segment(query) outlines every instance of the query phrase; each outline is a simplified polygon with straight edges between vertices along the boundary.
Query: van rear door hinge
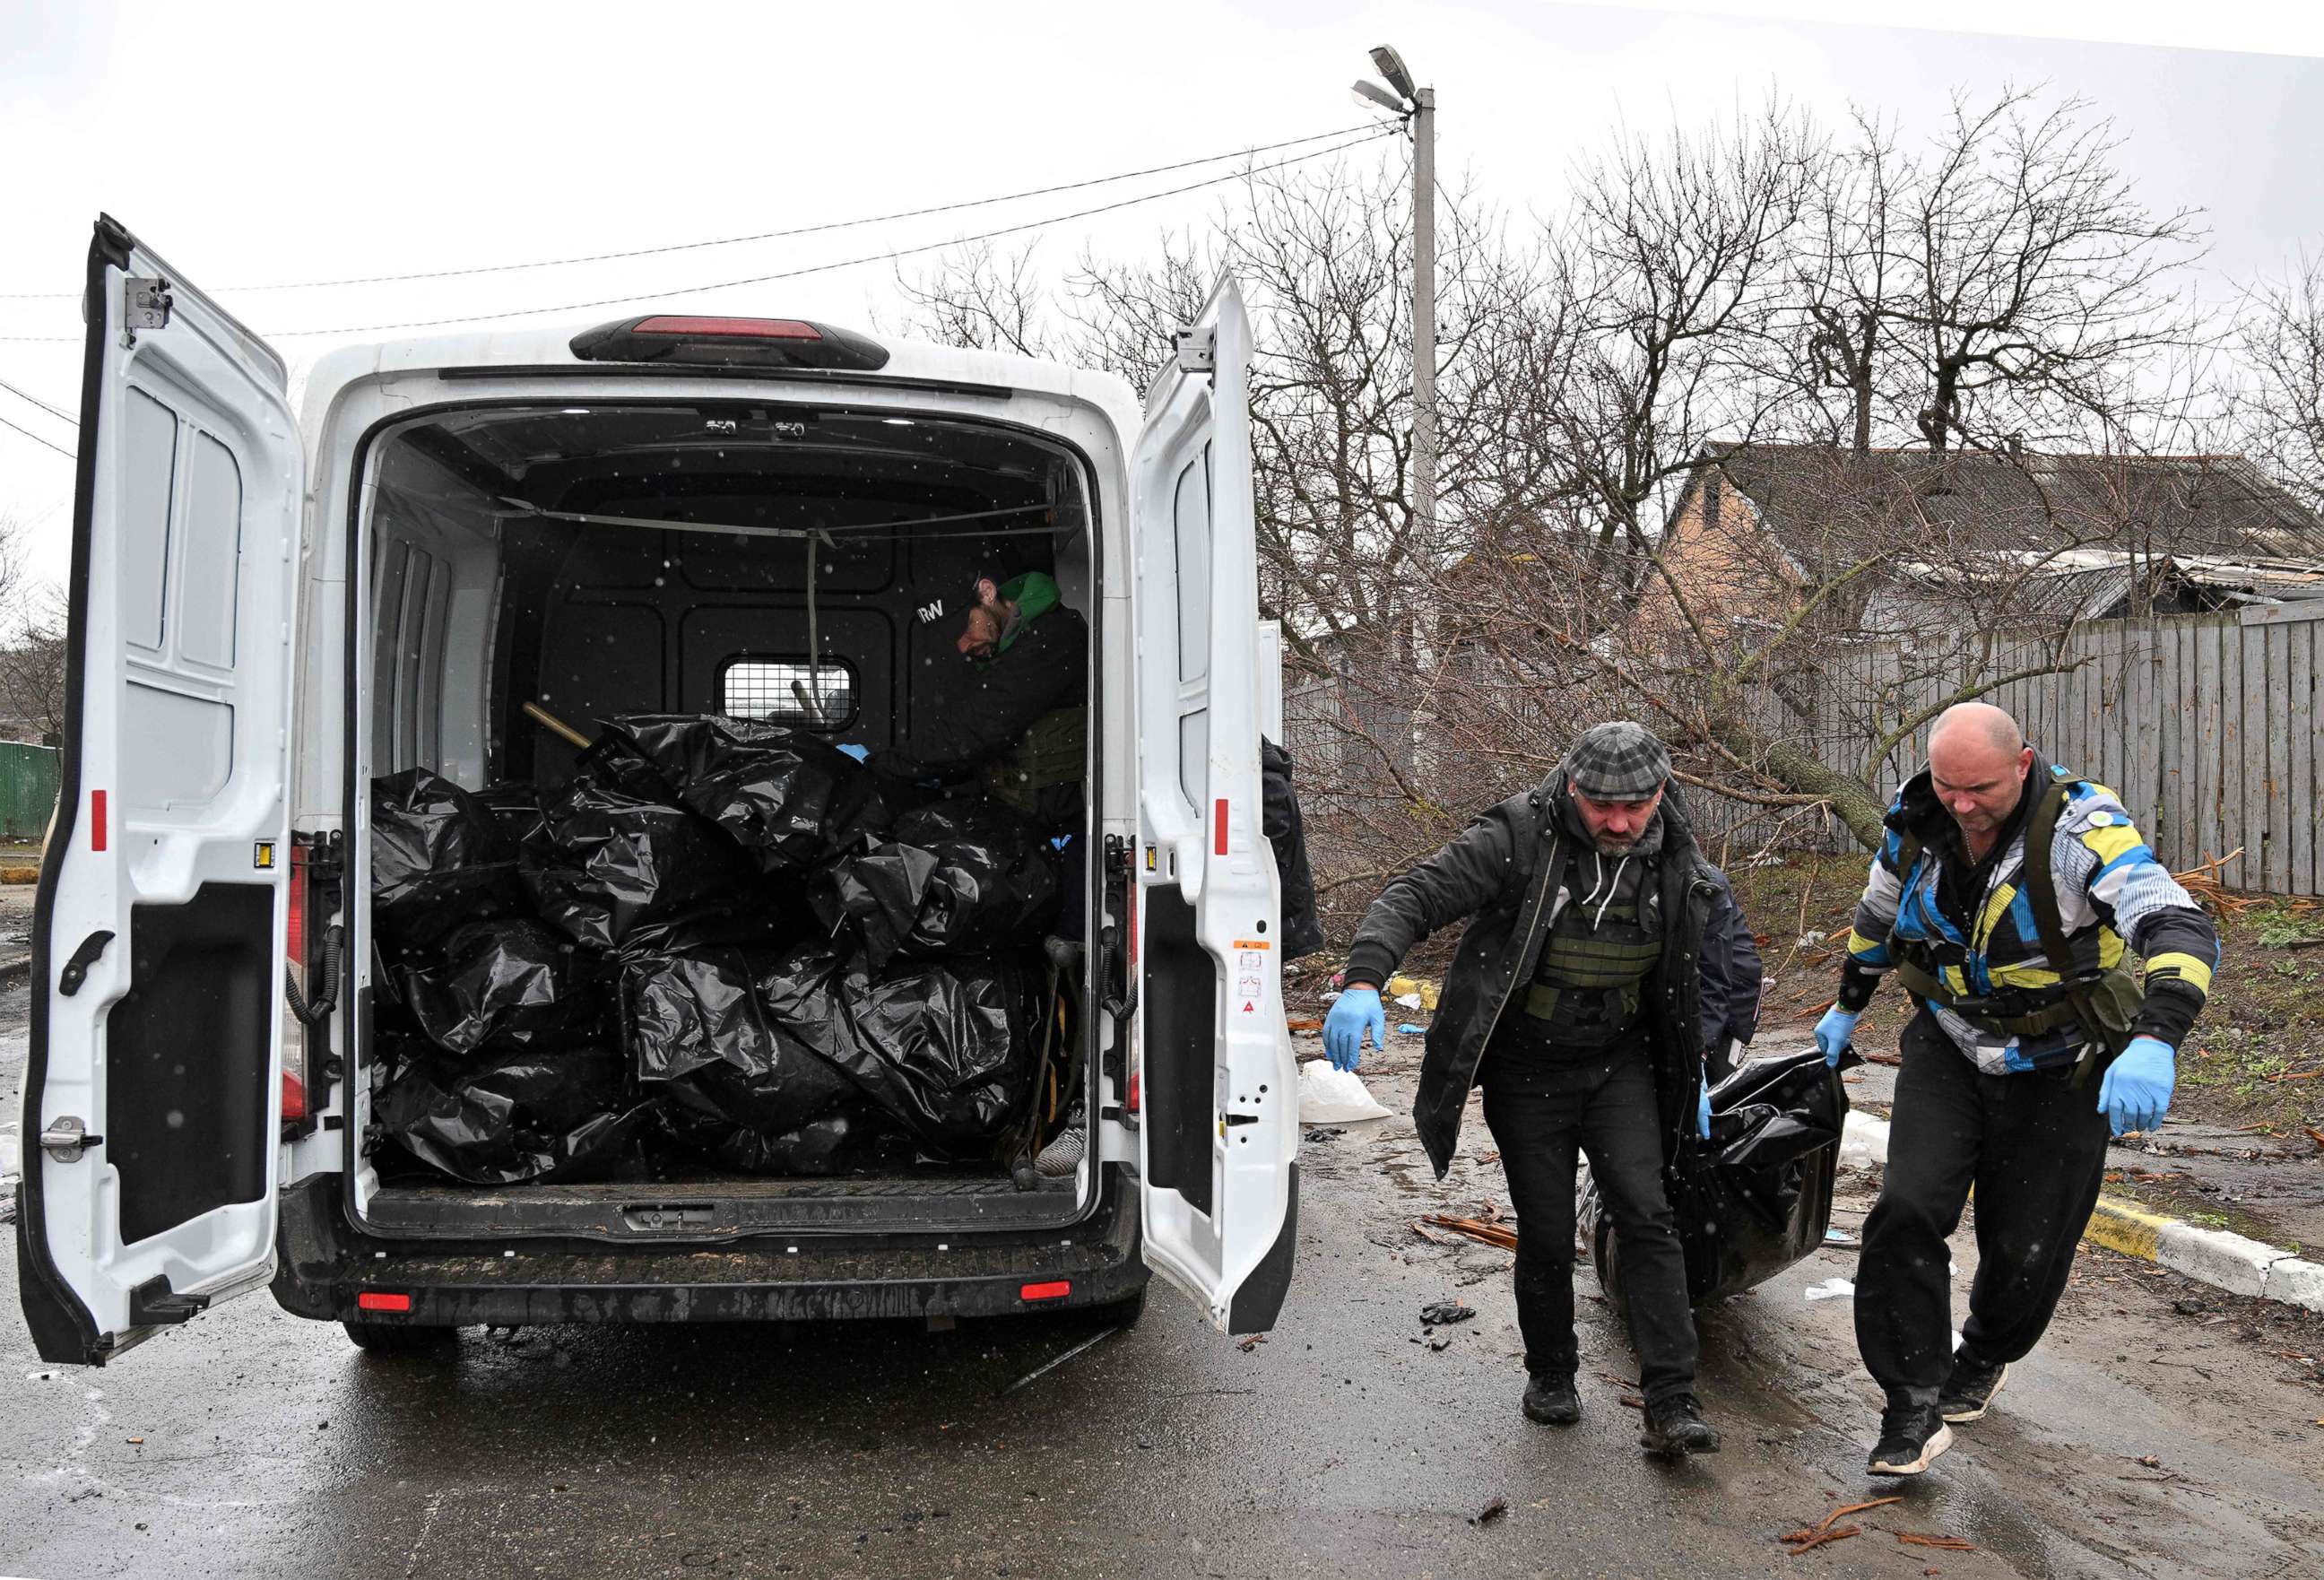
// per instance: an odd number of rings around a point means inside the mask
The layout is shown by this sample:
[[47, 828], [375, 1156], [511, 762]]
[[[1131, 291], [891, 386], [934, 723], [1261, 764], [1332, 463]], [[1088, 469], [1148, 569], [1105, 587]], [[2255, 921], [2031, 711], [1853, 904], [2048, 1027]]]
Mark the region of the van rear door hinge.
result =
[[1176, 329], [1172, 333], [1176, 361], [1182, 372], [1191, 374], [1211, 375], [1215, 373], [1216, 328], [1189, 327]]
[[134, 346], [138, 332], [158, 330], [167, 327], [173, 307], [171, 282], [161, 278], [124, 276], [123, 309], [124, 344]]

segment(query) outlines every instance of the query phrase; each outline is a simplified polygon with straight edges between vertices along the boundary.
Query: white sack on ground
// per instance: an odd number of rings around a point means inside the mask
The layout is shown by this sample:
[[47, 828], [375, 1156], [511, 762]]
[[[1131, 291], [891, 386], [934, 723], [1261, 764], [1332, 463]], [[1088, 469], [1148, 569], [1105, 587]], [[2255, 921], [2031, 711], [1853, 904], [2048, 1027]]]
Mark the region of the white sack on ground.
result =
[[1327, 1059], [1313, 1059], [1301, 1065], [1298, 1089], [1298, 1119], [1304, 1124], [1350, 1123], [1388, 1117], [1390, 1111], [1376, 1103], [1356, 1073], [1333, 1069]]

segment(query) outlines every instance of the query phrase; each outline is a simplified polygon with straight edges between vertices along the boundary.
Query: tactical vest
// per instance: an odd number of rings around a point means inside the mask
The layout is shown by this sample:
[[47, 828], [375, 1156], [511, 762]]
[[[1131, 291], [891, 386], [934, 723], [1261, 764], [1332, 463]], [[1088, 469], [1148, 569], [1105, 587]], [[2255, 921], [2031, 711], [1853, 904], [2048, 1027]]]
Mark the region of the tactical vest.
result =
[[1083, 703], [1045, 713], [1003, 753], [984, 764], [980, 780], [987, 794], [1027, 815], [1038, 816], [1042, 790], [1081, 782], [1084, 775], [1087, 749], [1088, 708]]
[[[1998, 1035], [2035, 1036], [2076, 1025], [2092, 1039], [2074, 1067], [2074, 1085], [2086, 1081], [2100, 1049], [2118, 1055], [2130, 1040], [2132, 1022], [2143, 1002], [2142, 989], [2126, 963], [2103, 971], [2077, 971], [2058, 903], [2052, 864], [2055, 831], [2074, 780], [2056, 777], [2033, 791], [2036, 798], [2026, 818], [2019, 887], [2032, 910], [2043, 951], [2060, 983], [2053, 988], [2013, 990], [1984, 994], [1956, 993], [1915, 941], [1891, 937], [1897, 977], [1914, 996], [1943, 1006], [1976, 1028]], [[1900, 831], [1897, 863], [1902, 882], [1910, 889], [1925, 846], [1919, 836]]]
[[1536, 973], [1523, 1003], [1526, 1030], [1532, 1037], [1562, 1049], [1588, 1049], [1607, 1047], [1633, 1034], [1640, 1025], [1648, 979], [1661, 962], [1664, 922], [1653, 866], [1647, 864], [1630, 890], [1603, 908], [1572, 897], [1561, 909], [1544, 942]]

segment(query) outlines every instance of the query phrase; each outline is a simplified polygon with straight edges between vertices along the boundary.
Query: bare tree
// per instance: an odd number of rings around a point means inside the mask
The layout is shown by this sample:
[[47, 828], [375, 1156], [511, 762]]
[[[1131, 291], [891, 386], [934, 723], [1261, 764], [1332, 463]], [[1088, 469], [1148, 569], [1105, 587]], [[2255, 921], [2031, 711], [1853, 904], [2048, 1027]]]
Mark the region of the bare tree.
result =
[[66, 610], [62, 593], [51, 587], [25, 598], [14, 628], [0, 643], [0, 719], [33, 741], [62, 741], [67, 711], [66, 679]]
[[2303, 255], [2287, 280], [2259, 284], [2250, 293], [2236, 337], [2247, 376], [2232, 396], [2232, 418], [2256, 458], [2314, 507], [2324, 507], [2324, 261]]
[[1725, 130], [1623, 140], [1610, 157], [1582, 169], [1571, 215], [1553, 236], [1553, 291], [1571, 303], [1581, 330], [1572, 339], [1578, 360], [1553, 411], [1563, 503], [1590, 525], [1602, 561], [1614, 548], [1645, 553], [1674, 494], [1711, 435], [1745, 440], [1760, 431], [1772, 405], [1754, 367], [1772, 328], [1791, 236], [1804, 202], [1805, 126], [1775, 104]]
[[989, 240], [965, 243], [938, 269], [916, 274], [897, 272], [896, 286], [911, 305], [909, 322], [914, 332], [945, 345], [1032, 356], [1050, 355], [1043, 325], [1043, 291], [1032, 274], [1033, 243], [1013, 254], [998, 254]]
[[2195, 210], [2152, 211], [2116, 160], [2122, 143], [2108, 119], [2091, 119], [2088, 102], [2074, 97], [2041, 110], [2034, 92], [2008, 92], [1979, 112], [1957, 97], [1949, 129], [1913, 185], [1914, 302], [1892, 319], [1914, 355], [1923, 399], [1914, 421], [1932, 449], [1997, 441], [2003, 433], [2069, 443], [2124, 417], [2125, 370], [2158, 349], [2192, 337], [2198, 327], [2173, 300], [2178, 272], [2200, 254], [2203, 236]]
[[[1845, 143], [1816, 143], [1808, 152], [1805, 196], [1792, 267], [1796, 326], [1793, 331], [1794, 374], [1813, 425], [1861, 457], [1872, 450], [1877, 407], [1899, 389], [1899, 354], [1892, 322], [1908, 300], [1912, 273], [1904, 206], [1913, 168], [1898, 157], [1895, 127], [1856, 106], [1851, 136]], [[1826, 398], [1837, 395], [1840, 410], [1832, 411]]]

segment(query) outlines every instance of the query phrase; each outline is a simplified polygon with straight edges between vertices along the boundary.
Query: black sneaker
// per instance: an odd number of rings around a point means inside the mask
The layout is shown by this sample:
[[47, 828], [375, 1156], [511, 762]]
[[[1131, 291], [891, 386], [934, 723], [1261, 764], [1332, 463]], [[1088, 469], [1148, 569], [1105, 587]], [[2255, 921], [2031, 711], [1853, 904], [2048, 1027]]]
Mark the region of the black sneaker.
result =
[[1721, 1436], [1703, 1419], [1698, 1401], [1690, 1394], [1680, 1394], [1646, 1406], [1646, 1428], [1639, 1442], [1649, 1453], [1669, 1455], [1717, 1453], [1721, 1446]]
[[1523, 1397], [1522, 1409], [1527, 1418], [1538, 1423], [1561, 1426], [1573, 1425], [1581, 1418], [1582, 1410], [1572, 1377], [1536, 1374], [1530, 1377]]
[[1920, 1474], [1951, 1445], [1951, 1433], [1933, 1406], [1891, 1407], [1882, 1412], [1881, 1437], [1869, 1456], [1867, 1468], [1869, 1475], [1899, 1476]]
[[2008, 1371], [2006, 1363], [1989, 1366], [1975, 1361], [1964, 1350], [1956, 1355], [1950, 1376], [1941, 1392], [1936, 1409], [1945, 1422], [1960, 1424], [1982, 1419], [2004, 1383]]

